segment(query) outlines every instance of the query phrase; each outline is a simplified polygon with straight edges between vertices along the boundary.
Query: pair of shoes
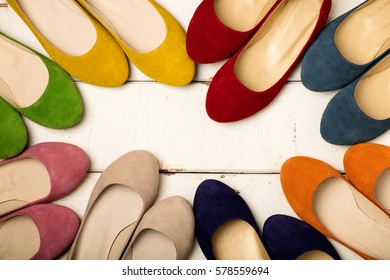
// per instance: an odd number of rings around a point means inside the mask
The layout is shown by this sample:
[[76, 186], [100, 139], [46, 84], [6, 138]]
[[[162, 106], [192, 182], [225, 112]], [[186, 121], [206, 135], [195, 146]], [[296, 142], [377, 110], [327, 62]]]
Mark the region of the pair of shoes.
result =
[[0, 32], [0, 59], [1, 63], [0, 72], [0, 105], [2, 109], [0, 113], [1, 117], [0, 131], [1, 136], [0, 145], [0, 158], [14, 156], [20, 153], [24, 148], [27, 142], [27, 130], [19, 114], [12, 111], [16, 111], [25, 116], [34, 122], [46, 127], [60, 129], [72, 127], [80, 121], [83, 111], [83, 106], [80, 94], [73, 81], [65, 71], [49, 59], [42, 55], [12, 39]]
[[201, 249], [208, 260], [258, 260], [279, 259], [289, 260], [300, 259], [341, 259], [327, 239], [313, 228], [301, 221], [284, 215], [275, 215], [268, 218], [264, 225], [262, 237], [252, 212], [241, 196], [227, 185], [217, 180], [206, 180], [199, 185], [194, 198], [194, 208], [196, 236]]
[[[244, 1], [229, 1], [229, 6], [219, 0], [211, 1], [205, 0], [199, 7], [190, 23], [187, 38], [187, 46], [190, 55], [194, 60], [209, 62], [224, 58], [235, 53], [221, 68], [216, 74], [211, 83], [206, 100], [206, 109], [210, 118], [218, 122], [231, 122], [241, 120], [254, 114], [269, 105], [282, 89], [292, 71], [302, 55], [326, 23], [331, 7], [331, 0], [303, 1], [299, 0], [265, 1], [251, 1], [251, 5]], [[206, 28], [210, 28], [214, 32], [202, 31]], [[232, 40], [238, 43], [229, 47]], [[210, 53], [211, 57], [200, 55]], [[216, 49], [209, 52], [207, 47]], [[217, 55], [221, 50], [222, 56]], [[223, 39], [227, 38], [227, 44]]]
[[73, 191], [85, 177], [89, 166], [88, 156], [79, 148], [71, 144], [48, 142], [38, 144], [30, 147], [20, 155], [0, 162], [0, 248], [0, 259], [55, 259], [68, 249], [78, 230], [79, 220], [76, 214], [69, 208], [57, 205], [45, 204], [61, 198]]
[[303, 84], [309, 89], [315, 91], [328, 91], [343, 88], [329, 103], [322, 117], [321, 126], [322, 137], [329, 143], [340, 145], [351, 145], [372, 140], [390, 129], [390, 114], [388, 109], [390, 105], [389, 91], [390, 81], [390, 20], [388, 16], [390, 12], [390, 0], [368, 0], [337, 18], [325, 27], [308, 50], [303, 59], [301, 76]]
[[152, 206], [158, 192], [159, 180], [159, 166], [155, 157], [150, 152], [138, 150], [130, 152], [121, 156], [105, 169], [95, 186], [90, 197], [79, 231], [68, 255], [67, 259], [108, 260], [114, 260], [125, 259], [129, 260], [156, 259], [184, 259], [188, 257], [193, 245], [194, 229], [194, 220], [191, 206], [184, 198], [177, 196], [167, 198]]
[[80, 80], [97, 86], [113, 87], [122, 85], [127, 79], [129, 75], [129, 67], [126, 55], [143, 73], [160, 82], [171, 85], [186, 85], [192, 80], [195, 72], [195, 63], [188, 57], [185, 46], [185, 33], [176, 20], [164, 9], [152, 0], [134, 1], [118, 1], [114, 4], [99, 0], [64, 0], [46, 1], [6, 0], [32, 31], [50, 56], [70, 74]]
[[184, 86], [188, 84], [192, 81], [195, 74], [195, 63], [189, 58], [186, 48], [186, 36], [185, 32], [175, 18], [159, 4], [152, 0], [133, 1], [123, 0], [113, 5], [114, 4], [101, 0], [76, 0], [102, 24], [111, 34], [119, 44], [131, 62], [146, 75], [161, 83], [174, 86]]
[[390, 259], [390, 247], [387, 241], [390, 237], [390, 223], [388, 210], [390, 203], [388, 199], [388, 189], [390, 162], [390, 148], [376, 144], [364, 143], [351, 147], [344, 156], [344, 164], [348, 180], [343, 177], [339, 172], [329, 165], [319, 160], [307, 157], [293, 157], [285, 162], [281, 170], [281, 183], [286, 197], [291, 206], [298, 216], [322, 233], [347, 247], [365, 259]]

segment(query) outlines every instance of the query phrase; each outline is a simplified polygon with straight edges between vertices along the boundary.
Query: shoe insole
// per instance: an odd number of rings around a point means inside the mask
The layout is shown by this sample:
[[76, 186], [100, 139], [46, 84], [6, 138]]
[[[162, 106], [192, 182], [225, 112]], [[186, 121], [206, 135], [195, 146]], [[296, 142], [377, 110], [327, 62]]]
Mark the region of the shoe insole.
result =
[[128, 46], [135, 51], [143, 53], [149, 52], [159, 47], [166, 37], [167, 32], [165, 23], [162, 17], [149, 0], [117, 0], [113, 2], [105, 0], [87, 0], [86, 2], [89, 6], [112, 31]]
[[375, 184], [375, 189], [374, 187], [375, 193], [375, 197], [381, 207], [387, 211], [389, 214], [390, 212], [390, 168], [388, 168], [380, 175]]
[[334, 260], [331, 256], [326, 253], [322, 251], [316, 250], [312, 250], [314, 251], [310, 251], [303, 254], [298, 257], [297, 260]]
[[214, 0], [214, 8], [217, 16], [220, 21], [226, 26], [234, 30], [242, 32], [248, 31], [252, 29], [266, 16], [273, 6], [278, 0]]
[[143, 229], [138, 236], [137, 234], [136, 240], [133, 243], [131, 248], [125, 253], [123, 259], [128, 260], [176, 260], [177, 256], [175, 245], [169, 238], [160, 232], [150, 229]]
[[105, 260], [110, 259], [115, 260], [119, 260], [137, 224], [143, 207], [143, 202], [139, 194], [128, 187], [123, 185], [111, 185], [102, 192], [96, 200], [85, 220], [78, 238], [73, 254], [72, 259], [87, 260]]
[[33, 158], [26, 158], [13, 161], [1, 166], [0, 167], [0, 216], [7, 212], [23, 206], [29, 203], [45, 197], [49, 194], [51, 185], [48, 173], [44, 165], [39, 161]]
[[40, 237], [39, 232], [33, 220], [26, 216], [22, 215], [18, 215], [3, 221], [0, 221], [0, 260], [27, 260], [34, 256], [38, 251], [40, 247]]
[[332, 177], [321, 183], [314, 194], [313, 205], [314, 210], [318, 219], [325, 228], [336, 237], [353, 248], [376, 259], [390, 260], [390, 220], [386, 214], [379, 208], [360, 193], [353, 187], [345, 181], [340, 178]]
[[257, 233], [248, 223], [242, 220], [232, 220], [220, 226], [214, 234], [212, 238], [212, 245], [215, 256], [217, 260], [268, 260], [269, 258]]
[[49, 78], [49, 73], [44, 63], [36, 54], [24, 47], [5, 37], [0, 34], [0, 96], [2, 97], [15, 107], [24, 108], [34, 104], [43, 94], [47, 86]]
[[313, 31], [316, 23], [318, 19], [322, 1], [318, 0], [305, 1], [299, 0], [287, 0], [278, 6], [246, 47], [240, 54], [235, 63], [235, 73], [240, 82], [248, 88], [256, 92], [264, 91], [268, 89], [281, 79], [297, 58]]
[[81, 56], [89, 52], [96, 42], [97, 36], [95, 28], [93, 24], [87, 16], [75, 2], [74, 0], [17, 0], [19, 6], [31, 23], [45, 39], [49, 42], [56, 48], [62, 52], [70, 56]]
[[340, 24], [335, 33], [334, 38], [335, 43], [342, 56], [354, 64], [362, 65], [371, 61], [380, 55], [390, 47], [390, 0], [371, 0], [352, 13]]
[[358, 105], [363, 112], [370, 117], [376, 120], [384, 120], [390, 118], [390, 55], [389, 55], [372, 69], [368, 74], [359, 81], [355, 89], [355, 94], [354, 92], [355, 99]]

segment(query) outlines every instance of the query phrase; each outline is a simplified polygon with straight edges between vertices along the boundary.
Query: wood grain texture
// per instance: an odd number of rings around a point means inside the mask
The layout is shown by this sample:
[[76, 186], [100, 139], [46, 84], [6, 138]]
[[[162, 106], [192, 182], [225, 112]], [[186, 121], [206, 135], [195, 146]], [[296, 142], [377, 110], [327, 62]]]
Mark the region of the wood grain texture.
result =
[[[166, 170], [197, 172], [277, 173], [284, 161], [293, 155], [306, 155], [324, 160], [339, 170], [343, 170], [342, 162], [343, 154], [347, 148], [329, 144], [322, 139], [319, 130], [321, 116], [328, 102], [335, 93], [314, 93], [303, 87], [301, 83], [289, 83], [270, 106], [257, 114], [242, 121], [226, 124], [219, 124], [208, 119], [204, 104], [208, 86], [200, 83], [196, 83], [184, 88], [175, 88], [153, 83], [136, 82], [114, 89], [101, 88], [79, 83], [78, 85], [84, 99], [85, 113], [81, 123], [74, 128], [65, 130], [54, 130], [41, 127], [27, 120], [31, 144], [47, 141], [60, 141], [74, 143], [83, 148], [92, 157], [91, 170], [96, 171], [104, 169], [113, 159], [130, 150], [139, 149], [149, 150], [162, 160], [161, 168]], [[386, 133], [374, 141], [385, 144], [390, 142], [390, 133]]]

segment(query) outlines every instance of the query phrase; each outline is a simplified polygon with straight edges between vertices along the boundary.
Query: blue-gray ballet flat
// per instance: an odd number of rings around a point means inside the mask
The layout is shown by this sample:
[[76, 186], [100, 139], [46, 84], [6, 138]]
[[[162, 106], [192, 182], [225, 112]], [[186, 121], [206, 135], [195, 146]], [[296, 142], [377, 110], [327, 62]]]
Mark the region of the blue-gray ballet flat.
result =
[[351, 145], [369, 141], [379, 136], [390, 129], [390, 53], [359, 78], [336, 94], [329, 103], [324, 112], [322, 117], [320, 130], [322, 136], [327, 142], [338, 145]]
[[321, 32], [305, 54], [302, 64], [301, 77], [303, 85], [311, 90], [320, 92], [333, 90], [345, 87], [351, 83], [375, 63], [380, 60], [390, 52], [390, 0], [368, 0], [337, 18], [328, 24]]

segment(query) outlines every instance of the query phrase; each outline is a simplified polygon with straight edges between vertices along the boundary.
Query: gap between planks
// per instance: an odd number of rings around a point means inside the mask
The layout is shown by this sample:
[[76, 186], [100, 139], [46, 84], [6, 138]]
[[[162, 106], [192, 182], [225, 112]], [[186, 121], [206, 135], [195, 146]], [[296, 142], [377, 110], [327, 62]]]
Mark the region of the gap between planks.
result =
[[[187, 171], [180, 169], [163, 169], [159, 170], [159, 174], [170, 176], [178, 174], [183, 175], [228, 175], [226, 176], [235, 175], [280, 175], [280, 172], [273, 172], [267, 171], [263, 172], [259, 171], [259, 172], [244, 171], [240, 172], [228, 171]], [[101, 170], [91, 170], [87, 172], [89, 173], [87, 174], [100, 174], [104, 172]], [[346, 173], [340, 170], [337, 171], [343, 175], [347, 174]]]
[[[154, 84], [165, 85], [156, 81], [150, 80], [128, 80], [124, 82], [124, 85], [129, 84], [139, 83], [140, 84]], [[209, 86], [211, 82], [211, 80], [205, 81], [207, 80], [193, 80], [190, 84], [186, 85], [199, 84], [203, 84]], [[300, 84], [303, 83], [299, 80], [288, 80], [285, 84]], [[78, 84], [87, 84], [83, 82], [78, 80], [74, 80], [75, 83]], [[181, 87], [184, 88], [185, 88], [185, 86]]]

